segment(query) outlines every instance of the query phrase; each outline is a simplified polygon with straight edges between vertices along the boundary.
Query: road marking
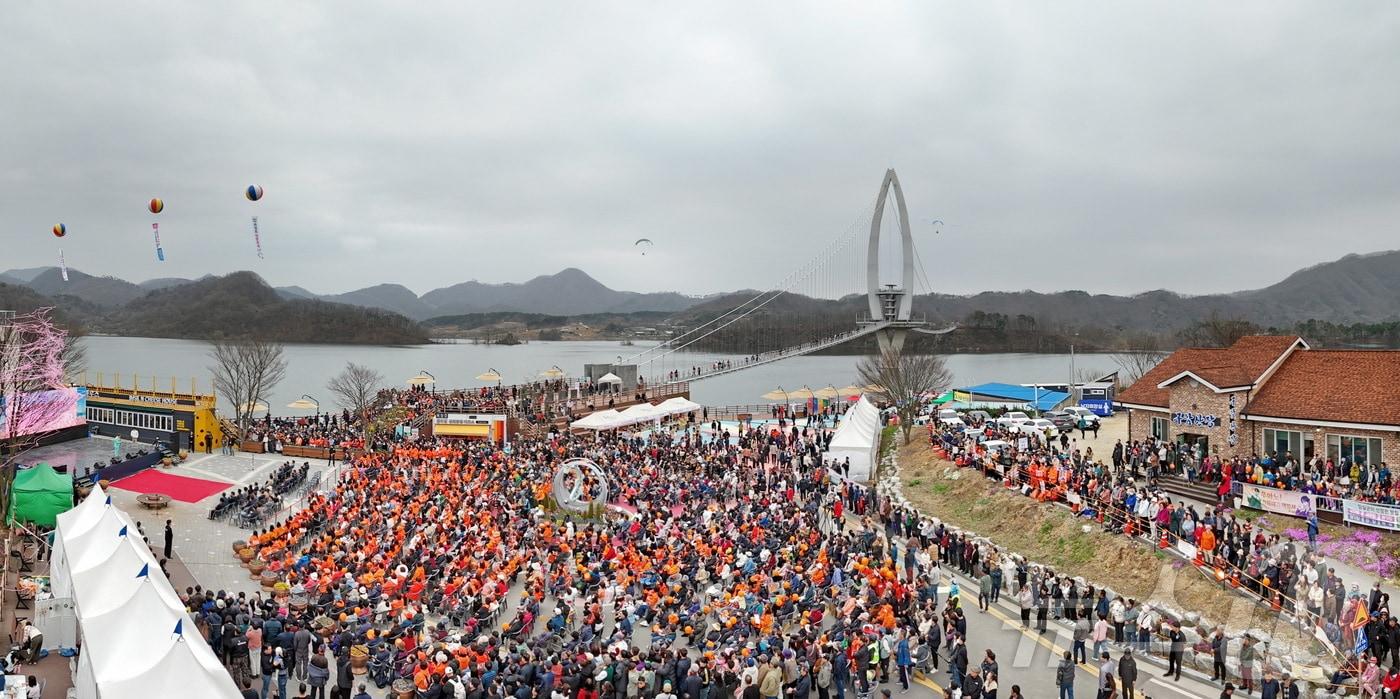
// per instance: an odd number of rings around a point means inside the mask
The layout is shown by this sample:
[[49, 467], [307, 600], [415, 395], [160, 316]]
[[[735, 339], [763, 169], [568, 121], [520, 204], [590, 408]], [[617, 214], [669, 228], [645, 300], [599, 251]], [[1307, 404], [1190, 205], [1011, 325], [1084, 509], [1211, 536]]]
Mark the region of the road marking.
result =
[[944, 689], [930, 679], [921, 671], [916, 671], [913, 676], [914, 681], [932, 690], [937, 696], [946, 697], [947, 695]]
[[[1061, 656], [1068, 650], [1047, 639], [1039, 633], [1032, 634], [1028, 630], [1021, 628], [1019, 619], [1014, 621], [995, 607], [990, 607], [988, 613], [999, 619], [1010, 628], [1029, 638], [1034, 640], [1041, 645]], [[1096, 678], [1100, 674], [1098, 667], [1091, 664], [1078, 664], [1079, 668], [1084, 670]]]

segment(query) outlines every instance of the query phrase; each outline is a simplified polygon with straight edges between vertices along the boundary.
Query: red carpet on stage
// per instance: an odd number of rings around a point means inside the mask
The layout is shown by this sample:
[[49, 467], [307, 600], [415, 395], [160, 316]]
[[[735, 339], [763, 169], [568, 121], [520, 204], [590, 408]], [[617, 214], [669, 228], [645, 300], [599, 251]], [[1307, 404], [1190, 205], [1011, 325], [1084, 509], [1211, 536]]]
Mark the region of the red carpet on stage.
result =
[[137, 493], [157, 493], [166, 495], [175, 500], [194, 503], [229, 488], [232, 484], [208, 480], [174, 475], [151, 469], [147, 469], [137, 474], [113, 483], [113, 487]]

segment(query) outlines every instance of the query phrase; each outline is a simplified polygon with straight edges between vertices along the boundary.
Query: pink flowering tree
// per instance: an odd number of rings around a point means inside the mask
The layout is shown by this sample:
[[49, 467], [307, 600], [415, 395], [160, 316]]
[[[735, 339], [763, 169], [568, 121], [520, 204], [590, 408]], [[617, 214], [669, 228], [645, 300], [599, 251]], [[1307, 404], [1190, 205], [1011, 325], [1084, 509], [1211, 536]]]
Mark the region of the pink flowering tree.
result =
[[0, 499], [7, 505], [14, 464], [54, 425], [70, 426], [76, 416], [78, 393], [66, 384], [65, 375], [71, 360], [79, 354], [71, 342], [67, 332], [54, 324], [46, 308], [19, 315], [0, 314], [0, 486]]

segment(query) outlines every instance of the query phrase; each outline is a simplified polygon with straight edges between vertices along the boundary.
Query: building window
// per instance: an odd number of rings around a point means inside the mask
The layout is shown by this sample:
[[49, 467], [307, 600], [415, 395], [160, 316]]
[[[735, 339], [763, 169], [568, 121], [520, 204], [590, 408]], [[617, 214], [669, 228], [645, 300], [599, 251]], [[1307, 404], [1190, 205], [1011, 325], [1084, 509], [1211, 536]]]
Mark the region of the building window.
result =
[[172, 415], [163, 415], [138, 411], [132, 411], [98, 407], [89, 407], [87, 414], [88, 421], [98, 423], [131, 428], [146, 429], [168, 432], [174, 431], [174, 419]]
[[1280, 458], [1291, 453], [1294, 459], [1298, 459], [1302, 454], [1302, 434], [1298, 431], [1270, 429], [1265, 428], [1263, 432], [1263, 452], [1267, 454], [1274, 454]]
[[1339, 463], [1342, 458], [1349, 464], [1353, 463], [1363, 465], [1378, 465], [1382, 459], [1382, 452], [1381, 439], [1347, 435], [1327, 434], [1327, 458], [1335, 463]]
[[1152, 438], [1159, 440], [1166, 440], [1168, 437], [1168, 428], [1169, 422], [1167, 418], [1154, 416], [1150, 418], [1150, 434]]

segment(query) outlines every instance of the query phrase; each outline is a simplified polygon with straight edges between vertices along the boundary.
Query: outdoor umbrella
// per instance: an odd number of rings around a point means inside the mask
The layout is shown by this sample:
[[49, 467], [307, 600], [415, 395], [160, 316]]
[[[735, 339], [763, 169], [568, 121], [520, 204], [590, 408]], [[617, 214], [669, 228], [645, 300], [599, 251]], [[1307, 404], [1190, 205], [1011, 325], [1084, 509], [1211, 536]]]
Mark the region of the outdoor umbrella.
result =
[[808, 387], [805, 386], [800, 389], [794, 390], [788, 394], [789, 398], [805, 401], [815, 397], [815, 393]]
[[498, 382], [502, 380], [502, 376], [498, 371], [493, 368], [491, 368], [486, 372], [476, 376], [476, 380], [488, 382]]
[[551, 379], [557, 379], [565, 377], [565, 372], [557, 366], [553, 366], [539, 373], [540, 377]]
[[431, 383], [435, 383], [435, 377], [427, 372], [425, 371], [419, 371], [421, 372], [417, 375], [408, 379], [406, 383], [410, 386], [418, 386]]
[[314, 410], [319, 411], [319, 402], [308, 396], [303, 396], [303, 397], [287, 405], [288, 408], [303, 410]]
[[788, 400], [789, 394], [781, 387], [762, 395], [761, 397], [766, 400]]
[[838, 396], [845, 398], [857, 398], [865, 392], [864, 388], [857, 386], [852, 385], [838, 389]]
[[828, 400], [839, 397], [840, 393], [834, 386], [828, 386], [828, 387], [820, 389], [814, 392], [814, 396], [819, 399]]
[[240, 410], [246, 413], [253, 413], [268, 410], [268, 406], [261, 402], [255, 402], [251, 403], [245, 402], [238, 406]]

